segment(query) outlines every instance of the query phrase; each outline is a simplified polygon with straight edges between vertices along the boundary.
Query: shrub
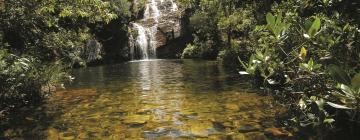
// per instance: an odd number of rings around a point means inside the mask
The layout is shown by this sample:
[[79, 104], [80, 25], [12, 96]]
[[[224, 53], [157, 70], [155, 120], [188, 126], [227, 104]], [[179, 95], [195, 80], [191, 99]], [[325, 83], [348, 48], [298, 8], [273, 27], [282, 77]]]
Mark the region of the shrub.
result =
[[0, 49], [0, 103], [1, 101], [0, 108], [2, 110], [10, 110], [24, 105], [33, 103], [40, 102], [42, 98], [46, 95], [46, 92], [41, 91], [41, 86], [51, 83], [56, 83], [63, 80], [67, 76], [62, 67], [59, 63], [48, 65], [44, 64], [40, 64], [38, 60], [30, 56], [17, 56], [6, 51], [7, 50]]

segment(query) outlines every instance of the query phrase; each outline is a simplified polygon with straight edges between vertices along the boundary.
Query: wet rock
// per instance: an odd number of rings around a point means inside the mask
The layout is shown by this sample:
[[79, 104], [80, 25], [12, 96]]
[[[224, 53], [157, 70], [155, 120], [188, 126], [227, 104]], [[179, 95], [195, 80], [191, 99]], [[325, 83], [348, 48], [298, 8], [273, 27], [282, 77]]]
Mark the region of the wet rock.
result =
[[150, 118], [150, 116], [148, 115], [131, 115], [124, 117], [124, 122], [125, 124], [134, 125], [141, 125], [146, 123]]
[[179, 130], [174, 128], [168, 127], [159, 127], [157, 128], [153, 131], [145, 131], [144, 134], [146, 138], [152, 138], [156, 139], [154, 138], [165, 137], [178, 137], [182, 135], [185, 135]]
[[65, 136], [67, 137], [63, 137], [60, 139], [67, 140], [74, 140], [76, 138], [73, 136]]
[[[78, 134], [77, 139], [84, 139], [88, 138], [87, 134], [84, 132], [80, 132], [80, 134]], [[50, 137], [50, 139], [51, 139], [51, 138]]]
[[205, 121], [197, 121], [193, 120], [195, 121], [188, 121], [187, 124], [188, 125], [190, 126], [191, 134], [196, 137], [208, 137], [209, 135], [210, 130], [211, 130], [215, 129], [213, 128], [213, 124], [211, 122]]
[[222, 132], [224, 132], [226, 130], [226, 126], [224, 125], [222, 124], [224, 123], [213, 121], [212, 123], [215, 130]]
[[265, 130], [265, 134], [273, 137], [291, 137], [292, 135], [291, 133], [283, 129], [279, 128], [268, 128], [266, 129]]
[[135, 129], [128, 129], [126, 133], [125, 132], [125, 137], [129, 139], [137, 139], [141, 137], [142, 136], [142, 132], [141, 129], [137, 128]]
[[143, 127], [146, 122], [144, 123], [139, 123], [129, 124], [129, 127], [132, 128], [139, 128]]
[[46, 131], [48, 131], [47, 134], [47, 138], [50, 139], [59, 139], [59, 134], [57, 130], [53, 128], [50, 128]]
[[86, 60], [88, 62], [92, 62], [96, 60], [101, 59], [101, 50], [102, 46], [100, 42], [99, 41], [95, 39], [91, 39], [90, 41], [89, 39], [85, 47], [85, 51], [83, 52], [83, 56]]
[[227, 136], [221, 135], [211, 135], [207, 138], [205, 139], [216, 140], [226, 140], [229, 138]]
[[235, 125], [234, 127], [234, 122], [233, 122], [225, 121], [227, 122], [222, 123], [226, 128], [230, 128], [233, 129], [237, 127]]
[[231, 139], [234, 140], [247, 140], [245, 134], [243, 134], [239, 133], [241, 134], [236, 134], [231, 136]]
[[245, 136], [245, 140], [268, 140], [268, 139], [263, 133], [257, 132], [252, 132], [244, 134]]
[[226, 104], [225, 107], [226, 109], [231, 110], [239, 110], [239, 106], [235, 104]]
[[167, 134], [171, 129], [172, 128], [164, 127], [161, 127], [157, 128], [153, 131], [145, 131], [144, 134], [147, 138], [154, 138], [162, 136]]
[[260, 130], [260, 127], [257, 125], [246, 124], [244, 125], [240, 125], [240, 127], [238, 129], [239, 132], [244, 133], [258, 131]]

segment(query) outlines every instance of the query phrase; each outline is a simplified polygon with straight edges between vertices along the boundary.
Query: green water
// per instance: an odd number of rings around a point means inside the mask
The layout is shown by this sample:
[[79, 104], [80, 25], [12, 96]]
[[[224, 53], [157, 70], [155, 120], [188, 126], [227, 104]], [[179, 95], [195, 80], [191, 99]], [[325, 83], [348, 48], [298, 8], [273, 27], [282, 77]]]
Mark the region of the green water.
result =
[[48, 102], [30, 109], [24, 109], [12, 123], [11, 127], [4, 130], [3, 135], [9, 139], [133, 139], [261, 139], [265, 139], [264, 129], [275, 126], [274, 117], [278, 109], [274, 106], [270, 97], [257, 95], [249, 90], [248, 79], [239, 76], [235, 69], [225, 69], [222, 65], [215, 61], [175, 60], [155, 60], [151, 61], [138, 61], [115, 65], [94, 67], [74, 70], [73, 74], [76, 78], [72, 84], [68, 85], [66, 90], [59, 91], [49, 98]]

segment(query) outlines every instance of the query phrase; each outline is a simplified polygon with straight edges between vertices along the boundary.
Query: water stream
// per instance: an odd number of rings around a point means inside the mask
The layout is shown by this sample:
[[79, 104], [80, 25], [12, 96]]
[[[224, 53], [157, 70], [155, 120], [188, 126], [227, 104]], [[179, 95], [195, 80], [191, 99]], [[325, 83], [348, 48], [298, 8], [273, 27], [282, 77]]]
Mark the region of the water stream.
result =
[[115, 65], [93, 67], [74, 70], [73, 74], [76, 78], [72, 84], [68, 85], [66, 90], [58, 91], [42, 105], [22, 109], [11, 121], [11, 125], [1, 131], [0, 139], [64, 139], [68, 140], [75, 139], [127, 139], [131, 140], [148, 139], [233, 139], [245, 139], [252, 140], [265, 139], [264, 129], [276, 126], [275, 116], [280, 108], [273, 104], [273, 98], [266, 96], [261, 96], [252, 92], [246, 78], [240, 77], [234, 69], [225, 69], [222, 65], [215, 61], [183, 60], [163, 60], [153, 59], [145, 61], [136, 61]]
[[[167, 7], [165, 8], [171, 8], [171, 11], [177, 11], [178, 7], [176, 3], [172, 0], [147, 0], [145, 6], [144, 18], [138, 21], [133, 23], [133, 29], [137, 31], [137, 36], [135, 39], [131, 39], [129, 40], [134, 40], [135, 44], [131, 42], [130, 48], [131, 48], [130, 54], [132, 59], [135, 60], [148, 59], [152, 59], [156, 58], [156, 54], [157, 40], [156, 35], [158, 31], [158, 26], [159, 20], [161, 17], [163, 11], [159, 9], [160, 4], [168, 6], [164, 3], [168, 2], [172, 3]], [[168, 22], [172, 22], [170, 21], [165, 21]]]

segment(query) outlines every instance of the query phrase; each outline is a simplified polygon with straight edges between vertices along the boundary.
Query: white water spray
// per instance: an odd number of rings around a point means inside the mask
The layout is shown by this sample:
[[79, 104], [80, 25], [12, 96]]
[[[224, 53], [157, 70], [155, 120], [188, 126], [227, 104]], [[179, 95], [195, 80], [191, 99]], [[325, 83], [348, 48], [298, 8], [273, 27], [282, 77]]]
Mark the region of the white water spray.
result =
[[138, 31], [137, 32], [137, 36], [133, 43], [130, 44], [132, 44], [130, 53], [132, 59], [151, 59], [156, 58], [156, 52], [157, 40], [156, 35], [158, 28], [159, 19], [161, 18], [162, 12], [163, 11], [159, 10], [159, 5], [164, 3], [165, 2], [170, 2], [171, 4], [171, 11], [177, 11], [178, 7], [174, 1], [175, 0], [147, 0], [147, 2], [145, 6], [144, 18], [139, 22], [135, 23], [133, 23], [133, 28]]

